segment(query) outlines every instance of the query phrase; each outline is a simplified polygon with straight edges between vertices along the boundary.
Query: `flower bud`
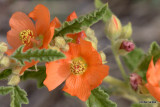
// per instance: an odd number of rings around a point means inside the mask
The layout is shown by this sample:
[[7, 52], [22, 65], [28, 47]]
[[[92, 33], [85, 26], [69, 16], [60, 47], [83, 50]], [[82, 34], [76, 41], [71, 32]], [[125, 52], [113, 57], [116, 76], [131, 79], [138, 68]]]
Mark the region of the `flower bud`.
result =
[[3, 53], [7, 51], [8, 47], [6, 43], [4, 42], [0, 42], [0, 53]]
[[100, 52], [99, 53], [102, 59], [102, 63], [106, 63], [107, 61], [106, 60], [106, 56], [104, 52], [102, 51]]
[[98, 41], [95, 35], [94, 29], [93, 31], [92, 29], [88, 27], [85, 27], [83, 28], [87, 36], [86, 38], [91, 41], [95, 43], [96, 45], [98, 42]]
[[56, 37], [55, 40], [55, 46], [57, 46], [59, 48], [63, 48], [66, 44], [65, 39], [62, 37]]
[[12, 74], [9, 79], [8, 85], [12, 85], [13, 86], [18, 85], [19, 81], [20, 83], [20, 79], [19, 75], [16, 75]]
[[0, 65], [4, 68], [11, 66], [10, 65], [10, 61], [9, 57], [5, 56], [4, 55], [0, 61]]
[[120, 38], [127, 39], [131, 37], [132, 33], [132, 26], [130, 22], [122, 28], [122, 30]]
[[17, 66], [12, 69], [12, 73], [16, 75], [19, 75], [20, 72], [22, 68], [23, 67]]
[[120, 49], [123, 49], [127, 51], [128, 52], [132, 51], [133, 49], [134, 51], [135, 46], [132, 42], [128, 41], [123, 41], [121, 44]]
[[114, 40], [118, 38], [120, 36], [122, 28], [120, 20], [114, 15], [112, 15], [111, 20], [110, 18], [109, 22], [106, 23], [105, 30], [107, 36], [110, 40]]
[[69, 45], [67, 44], [61, 49], [66, 52], [69, 50]]
[[130, 84], [133, 90], [137, 91], [138, 90], [138, 86], [141, 85], [142, 85], [142, 79], [138, 74], [134, 73], [130, 74]]
[[135, 46], [136, 45], [132, 44], [134, 43], [126, 39], [118, 39], [114, 44], [114, 49], [116, 52], [118, 54], [123, 56], [127, 54], [131, 51], [134, 50]]

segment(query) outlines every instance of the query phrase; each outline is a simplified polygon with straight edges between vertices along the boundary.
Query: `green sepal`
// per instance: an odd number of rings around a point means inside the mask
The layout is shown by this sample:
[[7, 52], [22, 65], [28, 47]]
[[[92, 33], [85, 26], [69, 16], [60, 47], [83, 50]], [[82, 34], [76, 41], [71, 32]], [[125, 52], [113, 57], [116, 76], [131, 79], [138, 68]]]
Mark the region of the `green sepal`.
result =
[[55, 61], [56, 60], [65, 58], [65, 55], [63, 53], [56, 50], [48, 49], [30, 49], [25, 52], [23, 52], [23, 47], [24, 47], [23, 45], [19, 47], [11, 56], [11, 58], [15, 59], [16, 61], [20, 62], [20, 64], [24, 65], [25, 60], [26, 61], [31, 62], [33, 60], [43, 62]]
[[103, 17], [106, 13], [108, 9], [108, 5], [104, 5], [104, 6], [94, 11], [93, 12], [86, 15], [80, 17], [76, 19], [73, 19], [75, 20], [69, 22], [65, 21], [60, 28], [56, 29], [55, 30], [54, 38], [58, 36], [64, 36], [69, 33], [77, 33], [82, 31], [83, 27], [89, 27], [103, 18]]
[[27, 97], [27, 93], [22, 89], [18, 86], [14, 86], [13, 89], [12, 93], [11, 94], [11, 102], [10, 107], [21, 107], [21, 104], [28, 104], [29, 102]]
[[105, 90], [103, 90], [99, 87], [97, 88], [95, 88], [95, 89], [91, 91], [91, 94], [88, 100], [86, 101], [87, 107], [117, 107], [116, 103], [115, 103], [110, 100], [109, 99], [109, 95], [108, 94], [103, 91]]
[[[38, 71], [27, 71], [27, 69], [21, 77], [21, 80], [34, 79], [38, 80], [37, 81], [37, 87], [40, 88], [44, 86], [43, 83], [44, 79], [45, 81], [46, 75], [46, 70], [45, 66], [38, 66], [37, 70], [38, 68]], [[28, 69], [34, 70], [36, 68], [32, 67]]]
[[5, 86], [7, 87], [1, 86], [0, 89], [0, 95], [6, 95], [10, 93], [13, 89], [13, 87], [11, 86]]
[[8, 77], [12, 74], [12, 70], [10, 69], [7, 69], [3, 70], [0, 74], [0, 80], [4, 79], [8, 79]]

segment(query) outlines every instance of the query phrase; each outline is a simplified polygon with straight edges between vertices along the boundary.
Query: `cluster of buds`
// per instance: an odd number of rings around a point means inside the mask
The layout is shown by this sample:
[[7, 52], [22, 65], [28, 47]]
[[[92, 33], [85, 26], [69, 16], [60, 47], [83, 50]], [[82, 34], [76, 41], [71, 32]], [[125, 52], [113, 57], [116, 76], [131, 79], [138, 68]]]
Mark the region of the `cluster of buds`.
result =
[[68, 45], [63, 37], [58, 36], [59, 37], [56, 37], [54, 41], [54, 46], [50, 48], [52, 49], [55, 49], [59, 51], [60, 51], [61, 48], [63, 51], [68, 51], [69, 49], [69, 45]]
[[0, 42], [0, 70], [7, 68], [10, 66], [10, 61], [9, 57], [4, 55], [5, 52], [7, 51], [8, 47], [6, 43], [4, 42]]
[[88, 28], [83, 28], [87, 36], [85, 39], [87, 41], [91, 42], [94, 49], [95, 48], [97, 51], [97, 46], [98, 42], [97, 38], [96, 38], [94, 30], [90, 29], [92, 28], [86, 27]]
[[14, 67], [12, 70], [12, 74], [10, 75], [8, 85], [12, 85], [13, 86], [18, 85], [18, 84], [20, 81], [20, 72], [22, 67], [18, 66]]
[[130, 22], [126, 25], [122, 27], [120, 20], [114, 15], [112, 15], [111, 19], [106, 23], [106, 27], [105, 28], [106, 34], [109, 40], [110, 38], [110, 40], [115, 42], [113, 44], [114, 46], [116, 52], [117, 50], [117, 54], [121, 55], [125, 55], [133, 50], [134, 50], [135, 46], [133, 42], [130, 40], [128, 39], [131, 37], [132, 33], [132, 26]]

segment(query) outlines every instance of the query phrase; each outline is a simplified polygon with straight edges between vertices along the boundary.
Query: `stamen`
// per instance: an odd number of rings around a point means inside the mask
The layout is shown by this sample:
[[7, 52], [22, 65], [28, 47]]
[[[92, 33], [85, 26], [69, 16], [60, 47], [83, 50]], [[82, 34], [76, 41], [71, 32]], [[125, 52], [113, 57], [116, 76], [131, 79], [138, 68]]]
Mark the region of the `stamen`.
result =
[[33, 31], [28, 29], [29, 30], [24, 30], [20, 32], [19, 37], [20, 35], [20, 39], [24, 45], [28, 44], [29, 42], [30, 44], [31, 38], [34, 38], [33, 33]]
[[80, 57], [76, 58], [74, 58], [71, 63], [70, 68], [71, 72], [76, 75], [78, 75], [82, 74], [86, 71], [87, 67], [87, 65], [84, 59]]

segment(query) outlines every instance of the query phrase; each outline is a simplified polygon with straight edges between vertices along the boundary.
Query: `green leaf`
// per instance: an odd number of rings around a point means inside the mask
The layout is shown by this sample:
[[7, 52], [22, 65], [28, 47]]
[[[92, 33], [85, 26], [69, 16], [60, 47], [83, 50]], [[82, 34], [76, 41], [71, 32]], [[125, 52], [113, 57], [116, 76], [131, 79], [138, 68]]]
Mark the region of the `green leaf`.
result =
[[98, 8], [102, 7], [104, 4], [104, 2], [103, 4], [101, 0], [95, 0], [94, 3], [95, 7]]
[[77, 33], [83, 30], [81, 29], [84, 27], [89, 27], [103, 18], [104, 14], [106, 14], [106, 13], [108, 10], [108, 5], [104, 5], [103, 7], [99, 9], [94, 11], [91, 13], [84, 16], [82, 16], [74, 20], [69, 22], [65, 21], [60, 28], [56, 29], [55, 30], [54, 38], [58, 36], [64, 36], [69, 33]]
[[110, 100], [109, 99], [109, 95], [103, 91], [99, 86], [98, 88], [97, 88], [93, 90], [92, 90], [91, 94], [89, 98], [86, 102], [88, 107], [116, 107], [117, 106], [116, 103], [115, 103]]
[[10, 74], [11, 76], [12, 70], [11, 69], [7, 69], [3, 71], [0, 73], [0, 80], [5, 79], [7, 79]]
[[56, 51], [58, 50], [46, 49], [36, 49], [34, 50], [30, 49], [25, 52], [22, 52], [24, 46], [20, 46], [13, 54], [11, 57], [17, 61], [21, 63], [20, 64], [24, 65], [24, 61], [32, 62], [30, 61], [34, 60], [42, 62], [43, 61], [45, 62], [54, 61], [56, 60], [65, 58], [65, 55], [61, 52]]
[[21, 107], [21, 104], [28, 104], [29, 102], [27, 97], [27, 93], [22, 89], [18, 86], [14, 86], [13, 90], [11, 94], [11, 102], [10, 106], [13, 107]]
[[135, 70], [138, 74], [142, 76], [142, 77], [146, 82], [146, 73], [150, 62], [153, 56], [153, 61], [156, 62], [160, 57], [160, 49], [159, 45], [155, 42], [153, 42], [150, 46], [148, 53], [143, 56], [139, 64], [138, 65], [137, 69]]
[[[46, 76], [46, 71], [45, 73], [46, 69], [45, 66], [38, 66], [38, 71], [25, 71], [23, 75], [21, 76], [21, 80], [34, 79], [38, 80], [37, 81], [37, 84], [38, 88], [41, 88], [43, 85], [44, 87], [43, 82], [45, 80]], [[32, 68], [28, 68], [32, 70], [35, 68], [33, 67]]]
[[0, 89], [0, 95], [6, 95], [12, 91], [13, 89], [13, 87], [9, 86], [3, 87], [5, 86], [1, 86]]
[[[153, 107], [154, 105], [154, 103], [149, 104], [151, 103], [135, 103], [130, 106], [132, 107]], [[156, 107], [157, 107], [157, 106], [156, 105]]]
[[[112, 14], [112, 12], [111, 11], [108, 7], [107, 10], [103, 18], [103, 21], [106, 22], [111, 18]], [[95, 0], [94, 3], [96, 8], [99, 8], [103, 6], [105, 4], [100, 0]]]
[[123, 59], [125, 63], [130, 70], [132, 73], [136, 67], [137, 69], [138, 63], [142, 60], [139, 60], [143, 57], [144, 53], [141, 49], [137, 48], [136, 48], [131, 52], [127, 54], [127, 55], [123, 57]]

